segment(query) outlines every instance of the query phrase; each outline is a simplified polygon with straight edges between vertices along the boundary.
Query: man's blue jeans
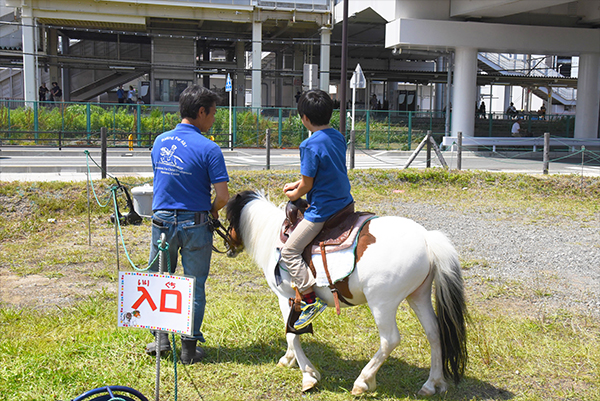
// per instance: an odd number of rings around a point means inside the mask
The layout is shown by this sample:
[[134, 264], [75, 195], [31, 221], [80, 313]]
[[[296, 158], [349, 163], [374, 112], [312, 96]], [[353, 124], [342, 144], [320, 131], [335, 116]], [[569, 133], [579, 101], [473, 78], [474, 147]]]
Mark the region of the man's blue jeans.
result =
[[[202, 342], [205, 341], [201, 331], [206, 302], [205, 293], [205, 283], [209, 273], [212, 250], [212, 242], [213, 236], [208, 224], [208, 213], [202, 212], [201, 222], [196, 224], [195, 219], [196, 213], [185, 211], [173, 211], [159, 210], [154, 213], [152, 220], [152, 241], [150, 255], [150, 263], [159, 251], [158, 242], [162, 233], [166, 233], [166, 240], [169, 245], [170, 272], [174, 273], [177, 265], [178, 255], [180, 252], [184, 275], [196, 277], [194, 306], [193, 331], [192, 337]], [[158, 260], [150, 267], [150, 271], [158, 271]], [[168, 266], [165, 262], [164, 272], [168, 273]]]

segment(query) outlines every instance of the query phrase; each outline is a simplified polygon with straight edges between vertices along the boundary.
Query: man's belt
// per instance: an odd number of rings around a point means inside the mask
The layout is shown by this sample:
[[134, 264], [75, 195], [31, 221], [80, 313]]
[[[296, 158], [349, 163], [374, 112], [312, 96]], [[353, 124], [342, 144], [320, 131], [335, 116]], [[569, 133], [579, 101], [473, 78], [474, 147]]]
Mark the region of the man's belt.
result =
[[[160, 211], [173, 212], [177, 214], [180, 213], [194, 213], [194, 222], [197, 226], [197, 224], [201, 224], [207, 221], [208, 219], [208, 212], [204, 211], [197, 212], [193, 212], [186, 210], [173, 210], [161, 209], [163, 210], [158, 210]], [[155, 225], [160, 226], [165, 226], [164, 222], [158, 220], [152, 219], [152, 221]]]

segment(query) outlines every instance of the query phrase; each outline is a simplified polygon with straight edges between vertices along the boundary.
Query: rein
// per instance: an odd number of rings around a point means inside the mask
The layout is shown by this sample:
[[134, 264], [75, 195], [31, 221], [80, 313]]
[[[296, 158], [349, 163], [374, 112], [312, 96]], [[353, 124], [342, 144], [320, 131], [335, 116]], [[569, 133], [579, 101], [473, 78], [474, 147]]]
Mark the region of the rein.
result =
[[218, 234], [224, 241], [224, 245], [227, 250], [223, 251], [219, 250], [215, 245], [211, 245], [213, 250], [218, 253], [224, 254], [236, 249], [236, 246], [230, 234], [230, 229], [226, 230], [225, 228], [218, 219], [210, 218], [209, 221], [210, 228], [212, 232]]

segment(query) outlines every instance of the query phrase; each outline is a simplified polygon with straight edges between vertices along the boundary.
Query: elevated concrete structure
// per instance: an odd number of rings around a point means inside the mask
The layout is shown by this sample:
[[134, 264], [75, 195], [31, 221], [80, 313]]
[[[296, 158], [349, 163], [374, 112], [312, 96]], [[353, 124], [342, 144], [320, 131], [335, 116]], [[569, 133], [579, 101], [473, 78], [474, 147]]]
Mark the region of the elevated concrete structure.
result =
[[[247, 92], [252, 95], [250, 104], [254, 107], [295, 105], [294, 94], [302, 88], [302, 64], [319, 64], [319, 86], [325, 89], [340, 82], [342, 1], [336, 0], [138, 0], [134, 2], [123, 0], [5, 0], [5, 5], [18, 8], [21, 18], [23, 47], [18, 55], [25, 71], [24, 96], [27, 101], [35, 99], [39, 79], [47, 73], [48, 81], [62, 81], [64, 91], [78, 100], [94, 95], [93, 87], [102, 90], [125, 76], [111, 76], [117, 71], [145, 77], [150, 83], [152, 103], [175, 104], [178, 90], [193, 82], [220, 89], [228, 72], [234, 80], [235, 105], [244, 106]], [[478, 52], [537, 54], [581, 58], [578, 87], [584, 91], [578, 98], [575, 135], [579, 138], [598, 137], [599, 101], [597, 60], [600, 55], [600, 0], [355, 0], [349, 2], [348, 74], [360, 63], [367, 78], [367, 90], [359, 92], [359, 107], [365, 107], [372, 93], [392, 109], [400, 109], [399, 98], [409, 82], [417, 97], [424, 85], [435, 86], [435, 100], [430, 102], [438, 110], [453, 103], [452, 134], [461, 131], [465, 136], [473, 132], [474, 104], [479, 98], [480, 86], [494, 83], [511, 86], [521, 85], [541, 97], [552, 95], [552, 85], [573, 86], [573, 81], [567, 77], [536, 76], [527, 72], [517, 75], [477, 71]], [[80, 43], [95, 41], [115, 44], [116, 52], [79, 52]], [[139, 58], [126, 56], [121, 44], [126, 42], [141, 49]], [[5, 66], [14, 65], [17, 52], [3, 52]], [[88, 89], [72, 78], [77, 74], [88, 81]], [[448, 69], [454, 70], [455, 80], [448, 82]], [[95, 71], [87, 75], [80, 72], [86, 69]], [[264, 52], [274, 53], [265, 58]]]

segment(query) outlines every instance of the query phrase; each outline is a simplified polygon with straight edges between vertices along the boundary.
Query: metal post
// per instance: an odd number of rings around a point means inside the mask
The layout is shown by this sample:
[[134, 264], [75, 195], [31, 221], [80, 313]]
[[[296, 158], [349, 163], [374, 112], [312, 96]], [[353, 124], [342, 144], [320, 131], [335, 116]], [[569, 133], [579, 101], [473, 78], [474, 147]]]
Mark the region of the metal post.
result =
[[88, 142], [90, 140], [91, 126], [91, 106], [89, 102], [87, 102], [86, 107], [86, 128], [87, 138]]
[[269, 170], [270, 170], [270, 157], [271, 137], [271, 131], [272, 130], [268, 129], [266, 131], [266, 169]]
[[581, 177], [581, 187], [583, 191], [583, 184], [584, 170], [585, 162], [584, 164], [585, 156], [585, 146], [581, 146], [581, 156], [582, 154], [581, 163], [582, 168]]
[[282, 108], [279, 108], [279, 115], [278, 134], [278, 145], [281, 149], [282, 145], [282, 124], [283, 126], [282, 117]]
[[34, 105], [34, 120], [35, 142], [36, 146], [38, 144], [39, 134], [39, 112], [38, 114], [39, 108], [39, 102], [35, 102]]
[[343, 9], [342, 37], [341, 60], [340, 99], [340, 133], [346, 137], [346, 95], [347, 77], [348, 35], [348, 20], [349, 0], [344, 0]]
[[89, 167], [86, 172], [87, 178], [86, 185], [87, 199], [88, 219], [88, 241], [90, 247], [91, 245], [91, 217], [90, 206], [91, 208], [90, 201], [90, 197], [89, 184], [90, 180]]
[[[135, 105], [136, 115], [135, 114], [136, 120], [136, 132], [138, 135], [141, 131], [141, 106], [139, 103]], [[139, 139], [139, 134], [138, 137], [138, 146], [140, 146]]]
[[354, 169], [355, 165], [355, 131], [351, 129], [350, 136], [350, 169]]
[[431, 136], [431, 130], [428, 130], [426, 136], [427, 143], [426, 146], [426, 168], [430, 168], [431, 166], [431, 143], [429, 139]]
[[[160, 351], [161, 345], [161, 331], [157, 330], [155, 333], [156, 355], [156, 369], [155, 392], [155, 401], [159, 401], [160, 387], [160, 361], [161, 355]], [[158, 273], [163, 275], [164, 271], [166, 252], [159, 250], [160, 253], [159, 256]], [[162, 233], [159, 240], [161, 249], [166, 247], [166, 234]]]
[[370, 116], [371, 110], [368, 110], [367, 108], [366, 115], [366, 131], [365, 146], [367, 150], [370, 148]]
[[453, 61], [453, 55], [451, 52], [448, 57], [447, 80], [446, 100], [445, 125], [445, 134], [446, 136], [450, 135], [451, 127], [450, 128], [451, 122], [451, 95], [452, 83]]
[[[229, 149], [233, 151], [233, 143], [232, 124], [232, 92], [233, 92], [232, 88], [230, 88], [229, 93]], [[229, 73], [228, 75], [228, 81], [229, 79]]]
[[549, 164], [550, 142], [550, 133], [545, 131], [544, 136], [544, 140], [543, 161], [543, 174], [548, 174], [549, 172]]
[[106, 178], [107, 164], [107, 128], [105, 127], [101, 127], [101, 170], [102, 168], [101, 174], [101, 178], [104, 179]]
[[[118, 238], [119, 240], [118, 228], [118, 224], [120, 224], [118, 211], [115, 207], [115, 219], [114, 223], [115, 227], [115, 239], [116, 253], [117, 271], [120, 271], [119, 256], [119, 243]], [[117, 196], [116, 195], [113, 191], [113, 197]], [[113, 199], [114, 203], [115, 202], [117, 200]]]
[[412, 146], [412, 112], [408, 111], [408, 150], [411, 150]]
[[457, 170], [459, 170], [460, 171], [462, 167], [462, 132], [459, 131], [457, 134], [458, 147], [457, 154]]

